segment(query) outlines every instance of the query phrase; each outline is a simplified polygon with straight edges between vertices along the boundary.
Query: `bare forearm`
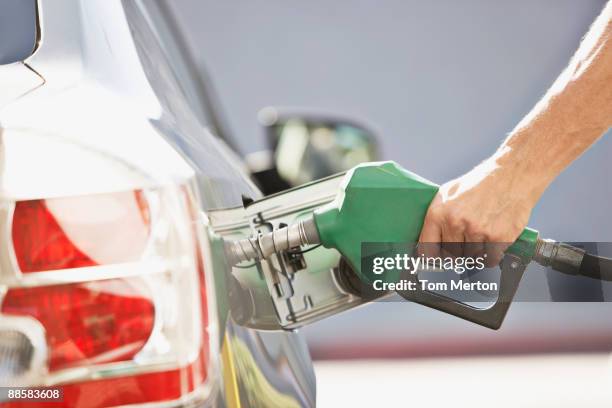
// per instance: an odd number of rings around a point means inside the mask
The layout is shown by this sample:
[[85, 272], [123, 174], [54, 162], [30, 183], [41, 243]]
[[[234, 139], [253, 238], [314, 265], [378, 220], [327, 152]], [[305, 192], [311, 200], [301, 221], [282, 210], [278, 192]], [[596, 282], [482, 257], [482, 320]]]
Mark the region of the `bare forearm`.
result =
[[495, 154], [467, 173], [441, 186], [439, 192], [430, 205], [420, 237], [420, 242], [486, 242], [509, 243], [514, 242], [528, 222], [531, 211], [546, 188], [557, 175], [598, 139], [612, 124], [612, 4], [611, 0], [591, 28], [568, 66], [544, 97], [510, 134]]
[[558, 174], [608, 130], [612, 124], [612, 3], [610, 1], [594, 23], [568, 66], [544, 97], [513, 131], [493, 157], [500, 171], [512, 174], [516, 182], [522, 184], [533, 200], [537, 200], [544, 190]]

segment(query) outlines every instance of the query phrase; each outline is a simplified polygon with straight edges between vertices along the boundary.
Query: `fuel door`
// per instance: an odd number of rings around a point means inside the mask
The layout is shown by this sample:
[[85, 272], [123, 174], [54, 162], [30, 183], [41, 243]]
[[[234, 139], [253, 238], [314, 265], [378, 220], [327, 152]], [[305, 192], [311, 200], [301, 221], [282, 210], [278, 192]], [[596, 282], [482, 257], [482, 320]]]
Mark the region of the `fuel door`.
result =
[[[227, 267], [232, 317], [240, 324], [260, 329], [294, 329], [353, 308], [373, 300], [381, 294], [362, 293], [358, 278], [336, 250], [315, 246], [289, 249], [262, 261], [250, 261]], [[252, 202], [244, 207], [209, 211], [208, 215], [210, 232], [224, 240], [242, 239], [289, 225], [311, 214], [318, 208], [334, 200], [344, 175], [339, 174]]]

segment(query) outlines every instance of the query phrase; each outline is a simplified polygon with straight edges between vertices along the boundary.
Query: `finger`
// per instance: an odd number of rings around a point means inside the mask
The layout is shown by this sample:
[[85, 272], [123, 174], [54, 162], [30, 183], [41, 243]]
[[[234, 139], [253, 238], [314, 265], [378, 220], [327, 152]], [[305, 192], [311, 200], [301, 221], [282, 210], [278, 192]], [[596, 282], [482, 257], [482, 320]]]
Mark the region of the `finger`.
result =
[[442, 239], [442, 232], [438, 223], [434, 221], [429, 217], [426, 217], [419, 239], [419, 243], [417, 251], [419, 255], [423, 255], [427, 257], [438, 257], [440, 254], [440, 243]]
[[464, 253], [466, 257], [471, 257], [475, 258], [484, 256], [485, 250], [485, 236], [481, 234], [469, 234], [469, 233], [465, 235]]
[[465, 261], [467, 265], [468, 260], [473, 267], [469, 269], [466, 265], [465, 279], [471, 280], [480, 270], [479, 268], [475, 267], [477, 258], [483, 257], [486, 262], [486, 257], [484, 257], [485, 248], [485, 239], [484, 235], [478, 234], [471, 234], [467, 233], [465, 237], [464, 251]]
[[441, 247], [443, 255], [453, 257], [459, 257], [463, 256], [463, 245], [465, 241], [464, 232], [462, 227], [458, 224], [451, 225], [447, 223], [442, 230], [442, 243]]
[[485, 251], [486, 257], [485, 266], [489, 268], [497, 266], [501, 261], [507, 248], [509, 247], [509, 244], [501, 242], [494, 242], [490, 241], [485, 244]]

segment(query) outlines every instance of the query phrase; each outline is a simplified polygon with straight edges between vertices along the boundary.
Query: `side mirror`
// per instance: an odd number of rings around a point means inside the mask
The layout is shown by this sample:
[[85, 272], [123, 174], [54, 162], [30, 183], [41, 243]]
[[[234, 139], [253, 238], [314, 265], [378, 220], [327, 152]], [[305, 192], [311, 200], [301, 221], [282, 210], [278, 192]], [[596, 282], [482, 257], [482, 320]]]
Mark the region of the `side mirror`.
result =
[[259, 161], [258, 166], [251, 166], [254, 170], [253, 175], [266, 195], [345, 171], [360, 163], [378, 160], [377, 139], [373, 131], [361, 124], [329, 115], [292, 111], [282, 111], [275, 108], [264, 108], [258, 115], [260, 122], [264, 128], [269, 150], [255, 154], [247, 162]]
[[36, 0], [5, 0], [0, 3], [0, 47], [0, 65], [5, 65], [24, 60], [33, 54], [38, 45], [40, 34], [38, 24], [38, 8]]

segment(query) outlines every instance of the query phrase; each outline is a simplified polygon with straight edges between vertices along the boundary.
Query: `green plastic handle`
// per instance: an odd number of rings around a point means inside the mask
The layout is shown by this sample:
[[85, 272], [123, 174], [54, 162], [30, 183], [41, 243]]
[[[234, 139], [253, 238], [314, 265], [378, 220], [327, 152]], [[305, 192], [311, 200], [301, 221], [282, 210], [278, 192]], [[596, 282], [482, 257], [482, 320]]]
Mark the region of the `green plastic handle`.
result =
[[539, 236], [539, 232], [528, 227], [523, 230], [523, 231], [517, 240], [507, 249], [506, 253], [511, 253], [518, 256], [522, 259], [524, 263], [530, 262], [533, 258], [535, 254], [537, 241]]

